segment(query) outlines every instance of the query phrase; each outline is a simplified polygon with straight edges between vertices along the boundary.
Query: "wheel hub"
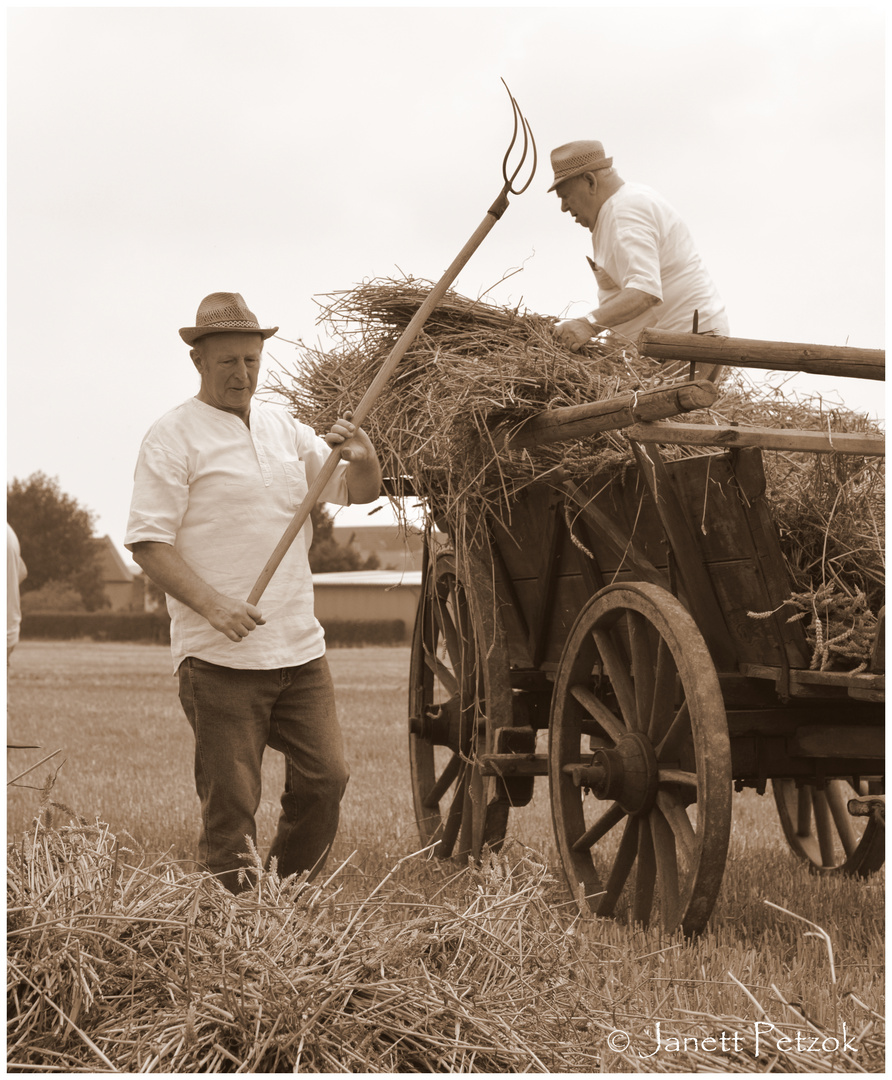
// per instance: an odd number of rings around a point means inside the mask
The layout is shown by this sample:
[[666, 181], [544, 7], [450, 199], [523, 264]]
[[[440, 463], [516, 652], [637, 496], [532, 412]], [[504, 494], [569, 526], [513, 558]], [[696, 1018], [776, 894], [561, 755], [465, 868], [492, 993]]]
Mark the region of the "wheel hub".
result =
[[599, 799], [616, 801], [629, 815], [649, 811], [654, 804], [658, 783], [658, 768], [656, 758], [650, 742], [641, 733], [633, 732], [626, 735], [612, 748], [599, 748], [594, 750], [591, 764], [574, 766], [572, 770], [575, 784], [590, 788]]
[[421, 715], [410, 717], [409, 728], [411, 734], [436, 746], [450, 747], [454, 752], [459, 752], [467, 740], [466, 733], [468, 728], [467, 709], [463, 709], [458, 695], [453, 695], [450, 699], [440, 704], [435, 704], [425, 707]]

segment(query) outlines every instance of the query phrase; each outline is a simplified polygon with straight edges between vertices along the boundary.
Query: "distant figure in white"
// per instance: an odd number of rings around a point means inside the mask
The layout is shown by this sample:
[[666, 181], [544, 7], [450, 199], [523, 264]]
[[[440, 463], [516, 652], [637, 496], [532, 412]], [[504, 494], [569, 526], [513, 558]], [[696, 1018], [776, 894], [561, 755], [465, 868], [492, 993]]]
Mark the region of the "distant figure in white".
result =
[[22, 617], [20, 599], [20, 586], [27, 576], [27, 568], [21, 556], [19, 540], [9, 523], [7, 529], [7, 657], [8, 665], [12, 653], [19, 640]]

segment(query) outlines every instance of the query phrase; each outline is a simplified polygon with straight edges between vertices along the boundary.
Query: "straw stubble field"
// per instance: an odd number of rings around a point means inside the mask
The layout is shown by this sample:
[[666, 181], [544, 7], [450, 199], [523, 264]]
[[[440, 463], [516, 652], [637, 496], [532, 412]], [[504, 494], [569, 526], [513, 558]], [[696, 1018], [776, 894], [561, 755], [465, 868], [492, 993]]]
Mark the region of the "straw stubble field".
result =
[[[574, 915], [552, 843], [547, 787], [542, 780], [532, 804], [512, 816], [506, 848], [480, 868], [438, 863], [420, 855], [411, 807], [406, 742], [407, 648], [330, 651], [352, 771], [337, 845], [319, 883], [283, 887], [257, 869], [258, 887], [235, 902], [190, 866], [198, 805], [191, 782], [191, 734], [181, 714], [165, 648], [151, 646], [24, 642], [15, 652], [9, 682], [10, 741], [42, 746], [10, 754], [8, 779], [56, 748], [60, 753], [8, 789], [10, 964], [8, 1066], [11, 1071], [159, 1071], [493, 1072], [882, 1071], [884, 1064], [883, 877], [857, 881], [809, 876], [787, 850], [770, 800], [745, 792], [735, 796], [732, 847], [721, 896], [706, 933], [696, 942]], [[282, 767], [270, 754], [259, 821], [261, 846], [272, 834]], [[60, 805], [40, 828], [32, 824], [46, 778], [58, 770], [50, 798]]]

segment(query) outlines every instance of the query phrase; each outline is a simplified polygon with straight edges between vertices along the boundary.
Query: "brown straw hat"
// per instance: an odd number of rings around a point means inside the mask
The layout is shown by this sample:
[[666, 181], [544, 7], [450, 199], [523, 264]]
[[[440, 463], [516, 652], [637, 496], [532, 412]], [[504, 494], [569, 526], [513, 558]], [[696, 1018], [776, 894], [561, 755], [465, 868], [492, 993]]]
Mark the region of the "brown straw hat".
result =
[[187, 344], [192, 345], [197, 339], [211, 334], [231, 332], [259, 333], [265, 340], [277, 332], [278, 327], [262, 329], [256, 317], [248, 308], [242, 296], [238, 293], [216, 292], [205, 297], [200, 303], [196, 316], [196, 326], [181, 328], [178, 333]]
[[554, 182], [548, 191], [552, 191], [562, 182], [587, 172], [612, 167], [613, 157], [605, 157], [604, 147], [600, 141], [592, 140], [570, 142], [551, 151], [551, 161], [554, 172]]

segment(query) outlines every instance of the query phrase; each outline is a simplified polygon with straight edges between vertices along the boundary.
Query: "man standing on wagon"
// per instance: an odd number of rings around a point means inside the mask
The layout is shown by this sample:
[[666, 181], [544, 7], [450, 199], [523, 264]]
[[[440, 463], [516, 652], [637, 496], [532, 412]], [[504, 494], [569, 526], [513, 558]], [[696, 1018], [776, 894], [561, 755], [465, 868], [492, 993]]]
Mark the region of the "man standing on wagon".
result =
[[195, 326], [179, 330], [201, 379], [198, 394], [165, 414], [150, 429], [140, 447], [125, 545], [149, 578], [166, 592], [171, 621], [171, 648], [182, 706], [195, 735], [195, 781], [201, 804], [200, 860], [230, 890], [237, 893], [242, 856], [256, 837], [255, 815], [261, 798], [261, 760], [267, 744], [285, 755], [286, 771], [278, 828], [269, 853], [281, 876], [320, 869], [333, 842], [348, 776], [321, 626], [315, 618], [311, 571], [307, 560], [312, 531], [308, 521], [283, 559], [264, 594], [261, 609], [245, 600], [333, 447], [341, 448], [342, 458], [321, 499], [338, 504], [371, 502], [380, 495], [381, 473], [375, 450], [365, 431], [339, 418], [324, 440], [278, 405], [252, 401], [257, 385], [264, 341], [279, 328], [262, 328], [239, 293], [213, 293], [200, 302]]
[[[555, 329], [565, 345], [576, 350], [607, 327], [633, 342], [643, 328], [691, 333], [697, 311], [697, 332], [729, 335], [725, 306], [681, 217], [663, 197], [646, 185], [622, 180], [599, 140], [570, 142], [551, 151], [554, 182], [548, 191], [556, 191], [563, 211], [592, 234], [593, 252], [592, 266], [598, 286], [598, 307], [586, 316], [560, 321]], [[697, 376], [717, 380], [722, 366], [698, 365]]]

